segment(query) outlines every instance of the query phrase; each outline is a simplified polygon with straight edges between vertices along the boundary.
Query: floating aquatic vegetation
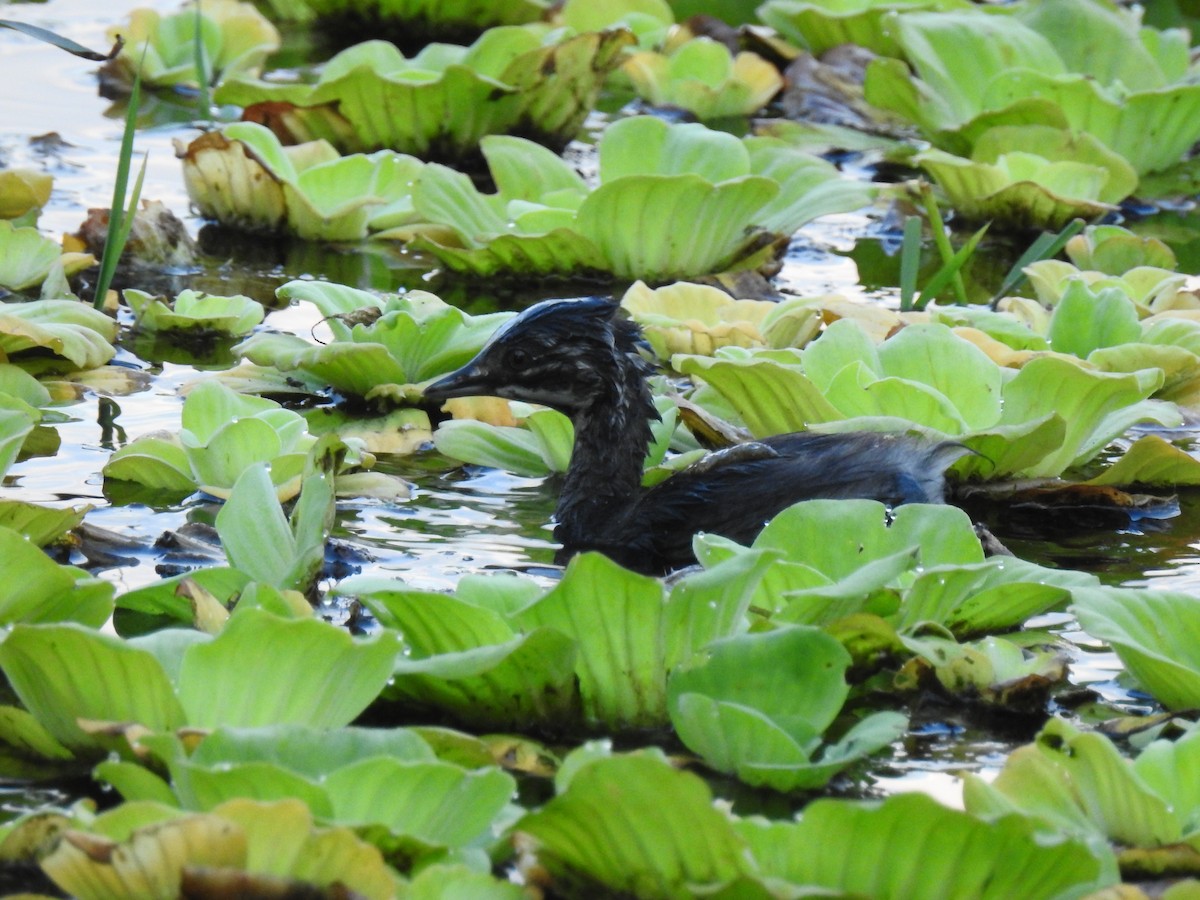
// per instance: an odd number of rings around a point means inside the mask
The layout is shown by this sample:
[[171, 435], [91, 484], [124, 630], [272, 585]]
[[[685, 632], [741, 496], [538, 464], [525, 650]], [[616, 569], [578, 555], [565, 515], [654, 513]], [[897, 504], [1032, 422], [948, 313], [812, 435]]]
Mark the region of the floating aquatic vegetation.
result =
[[256, 581], [283, 590], [310, 591], [324, 563], [325, 545], [333, 525], [335, 507], [334, 488], [339, 451], [337, 439], [326, 438], [309, 456], [298, 499], [290, 516], [286, 516], [280, 505], [266, 463], [255, 463], [242, 472], [217, 516], [215, 525], [230, 564]]
[[281, 84], [277, 82], [236, 80], [224, 85], [214, 94], [218, 102], [245, 106], [244, 119], [265, 124], [288, 144], [325, 139], [345, 154], [388, 149], [425, 158], [454, 162], [475, 156], [483, 135], [517, 133], [559, 150], [573, 139], [594, 104], [602, 82], [633, 38], [625, 31], [594, 32], [565, 38], [544, 28], [493, 28], [469, 48], [434, 43], [409, 60], [391, 43], [373, 40], [347, 49], [329, 61], [315, 84]]
[[554, 21], [562, 23], [580, 33], [605, 30], [618, 27], [627, 29], [636, 36], [638, 46], [642, 48], [653, 48], [663, 46], [676, 20], [673, 11], [667, 0], [614, 0], [600, 5], [586, 0], [566, 0], [555, 12]]
[[1200, 624], [1196, 614], [1194, 597], [1186, 593], [1158, 590], [1152, 591], [1111, 588], [1098, 588], [1076, 594], [1072, 611], [1089, 634], [1109, 645], [1136, 680], [1161, 703], [1170, 709], [1189, 709], [1200, 705], [1200, 660], [1194, 635]]
[[1138, 235], [1118, 225], [1094, 225], [1069, 240], [1065, 247], [1067, 255], [1073, 264], [1082, 270], [1099, 271], [1112, 276], [1122, 276], [1135, 268], [1148, 267], [1175, 270], [1177, 266], [1176, 256], [1167, 244], [1157, 238]]
[[244, 121], [203, 135], [177, 153], [182, 158], [186, 188], [201, 214], [231, 228], [249, 231], [289, 233], [304, 239], [335, 241], [365, 238], [369, 225], [384, 227], [408, 221], [410, 182], [423, 165], [418, 160], [387, 151], [343, 157], [326, 141], [320, 140], [285, 148], [266, 127]]
[[107, 619], [113, 610], [113, 585], [76, 568], [55, 563], [33, 543], [11, 528], [0, 526], [0, 552], [5, 560], [6, 576], [0, 587], [0, 622], [7, 626], [17, 622], [78, 622], [98, 629]]
[[[380, 852], [347, 828], [315, 827], [313, 811], [298, 799], [270, 803], [237, 798], [203, 813], [184, 815], [173, 809], [150, 804], [120, 806], [82, 822], [60, 821], [52, 851], [35, 861], [58, 887], [81, 900], [105, 897], [175, 897], [191, 891], [219, 895], [277, 892], [302, 893], [348, 891], [371, 900], [387, 900], [395, 895], [396, 874], [386, 865]], [[43, 837], [47, 822], [29, 819], [25, 824], [35, 832], [34, 845]], [[19, 822], [14, 833], [21, 835]]]
[[1116, 209], [1115, 205], [1130, 195], [1137, 186], [1137, 176], [1129, 163], [1086, 133], [1075, 135], [1046, 125], [999, 126], [988, 130], [975, 141], [970, 160], [938, 150], [928, 150], [913, 157], [945, 191], [956, 211], [969, 220], [990, 220], [1009, 228], [1059, 230], [1074, 218], [1092, 219]]
[[261, 304], [245, 296], [217, 296], [191, 290], [181, 291], [170, 304], [162, 298], [134, 289], [126, 289], [123, 293], [126, 302], [134, 312], [137, 328], [143, 331], [168, 333], [174, 336], [184, 338], [215, 334], [232, 337], [244, 336], [264, 320], [265, 313]]
[[[245, 795], [248, 783], [256, 785], [254, 796], [260, 801], [302, 800], [327, 823], [352, 828], [387, 851], [389, 859], [418, 867], [449, 852], [483, 869], [488, 863], [486, 849], [495, 842], [504, 822], [512, 817], [510, 799], [516, 786], [513, 777], [494, 766], [484, 750], [487, 765], [465, 766], [437, 758], [433, 747], [416, 730], [349, 728], [330, 730], [288, 725], [259, 728], [221, 728], [208, 735], [192, 751], [184, 740], [164, 735], [143, 742], [169, 777], [169, 783], [131, 762], [106, 762], [97, 767], [97, 775], [115, 786], [129, 800], [159, 800], [186, 810], [206, 811]], [[468, 735], [452, 734], [458, 741], [475, 743]]]
[[907, 503], [889, 515], [881, 503], [865, 500], [814, 500], [795, 505], [775, 516], [749, 549], [717, 535], [700, 535], [693, 541], [698, 560], [707, 568], [740, 556], [766, 553], [775, 559], [755, 591], [753, 606], [773, 622], [827, 625], [864, 612], [878, 617], [903, 636], [932, 623], [959, 638], [1013, 629], [1030, 617], [1065, 603], [1073, 589], [1097, 585], [1093, 575], [1053, 570], [1007, 556], [986, 559], [968, 516], [956, 507]]
[[36, 228], [29, 226], [17, 227], [10, 221], [0, 219], [0, 287], [15, 291], [24, 291], [39, 285], [55, 276], [60, 280], [82, 271], [95, 263], [94, 257], [86, 253], [64, 252], [61, 246], [40, 234]]
[[[183, 402], [181, 432], [142, 436], [113, 453], [103, 470], [105, 478], [128, 481], [167, 492], [190, 494], [196, 490], [227, 499], [240, 477], [250, 468], [260, 463], [269, 464], [269, 478], [280, 501], [294, 497], [300, 489], [308, 455], [319, 439], [308, 432], [304, 417], [270, 400], [238, 394], [216, 381], [198, 383]], [[351, 451], [339, 467], [344, 471], [357, 466], [370, 466], [373, 458]], [[398, 479], [391, 479], [394, 496], [405, 496], [407, 489]], [[343, 486], [348, 490], [356, 490], [353, 482]]]
[[934, 318], [947, 324], [970, 325], [960, 333], [1002, 365], [1019, 367], [1048, 352], [1076, 356], [1101, 371], [1130, 373], [1157, 368], [1164, 376], [1153, 396], [1190, 408], [1200, 403], [1200, 302], [1193, 291], [1184, 290], [1186, 277], [1167, 270], [1139, 266], [1119, 278], [1098, 272], [1083, 272], [1063, 261], [1046, 260], [1027, 267], [1028, 275], [1043, 306], [1025, 298], [1006, 298], [998, 304], [999, 313], [964, 310], [934, 310]]
[[[995, 15], [980, 10], [892, 14], [888, 24], [907, 61], [880, 58], [867, 69], [866, 100], [916, 124], [937, 147], [968, 157], [977, 138], [995, 125], [1039, 124], [1085, 132], [1127, 160], [1139, 175], [1173, 166], [1200, 137], [1200, 85], [1187, 82], [1187, 46], [1179, 33], [1140, 28], [1132, 17], [1087, 0], [1028, 4], [1027, 15]], [[1080, 52], [1084, 35], [1088, 52]]]
[[[228, 0], [194, 0], [178, 12], [164, 16], [152, 8], [135, 9], [130, 13], [128, 23], [108, 30], [110, 40], [124, 39], [125, 44], [118, 55], [101, 70], [105, 76], [128, 91], [137, 71], [144, 86], [198, 89], [203, 85], [217, 83], [236, 74], [258, 74], [268, 56], [280, 48], [281, 41], [278, 31], [251, 3]], [[206, 71], [197, 71], [196, 28]]]
[[1170, 870], [1174, 875], [1200, 874], [1197, 856], [1200, 844], [1197, 815], [1200, 810], [1200, 787], [1194, 775], [1200, 756], [1200, 732], [1194, 730], [1174, 741], [1159, 738], [1143, 748], [1134, 760], [1126, 759], [1109, 738], [1099, 733], [1082, 731], [1060, 718], [1051, 718], [1032, 743], [1014, 751], [991, 784], [971, 773], [965, 776], [963, 800], [968, 811], [985, 819], [1020, 812], [1058, 833], [1089, 842], [1099, 855], [1115, 851], [1123, 875], [1127, 878], [1153, 877]]
[[962, 476], [992, 479], [1008, 476], [1051, 477], [1089, 460], [1136, 422], [1177, 423], [1182, 419], [1175, 405], [1146, 400], [1166, 382], [1162, 369], [1148, 368], [1129, 373], [1099, 372], [1063, 357], [1045, 356], [1031, 359], [1017, 372], [999, 365], [980, 349], [942, 325], [913, 325], [876, 345], [857, 322], [845, 318], [833, 324], [803, 350], [781, 360], [778, 355], [789, 351], [720, 351], [716, 358], [680, 356], [672, 364], [685, 373], [701, 377], [742, 419], [755, 437], [813, 428], [831, 430], [870, 428], [888, 430], [916, 426], [945, 435], [976, 451], [955, 463], [951, 470]]
[[293, 280], [279, 289], [276, 296], [288, 301], [309, 301], [323, 314], [335, 340], [319, 346], [292, 335], [258, 333], [235, 348], [241, 356], [260, 366], [273, 366], [284, 373], [300, 372], [346, 396], [396, 403], [411, 402], [420, 396], [414, 384], [453, 370], [471, 359], [495, 329], [512, 315], [505, 313], [471, 316], [424, 290], [386, 297], [335, 284]]
[[753, 589], [770, 560], [765, 554], [752, 554], [715, 569], [680, 579], [668, 590], [660, 580], [629, 572], [597, 553], [586, 553], [572, 559], [559, 583], [547, 593], [529, 579], [508, 576], [463, 578], [454, 596], [411, 590], [395, 580], [357, 576], [339, 583], [336, 593], [355, 596], [377, 616], [381, 624], [404, 635], [406, 654], [397, 660], [394, 678], [382, 696], [421, 708], [433, 708], [460, 721], [506, 729], [536, 728], [558, 732], [599, 728], [629, 730], [663, 726], [667, 721], [667, 675], [712, 641], [738, 632]]
[[896, 688], [905, 691], [925, 690], [931, 687], [969, 702], [993, 707], [1010, 713], [1027, 711], [1032, 714], [1043, 714], [1051, 690], [1067, 678], [1067, 659], [1060, 649], [1046, 646], [1026, 648], [1011, 640], [993, 636], [963, 644], [938, 636], [902, 637], [905, 647], [917, 655], [905, 663], [895, 678]]
[[757, 10], [758, 17], [782, 35], [817, 56], [838, 45], [853, 44], [870, 50], [879, 56], [900, 57], [904, 50], [892, 36], [888, 21], [892, 13], [906, 13], [918, 10], [950, 10], [968, 8], [969, 4], [961, 0], [844, 0], [769, 0]]
[[647, 50], [634, 53], [622, 65], [622, 71], [630, 80], [638, 95], [652, 105], [675, 107], [691, 112], [701, 121], [752, 115], [768, 103], [784, 85], [783, 78], [777, 68], [753, 52], [742, 51], [734, 56], [724, 45], [705, 37], [697, 37], [667, 52]]
[[907, 717], [897, 712], [876, 712], [861, 719], [837, 741], [826, 743], [825, 734], [841, 712], [851, 689], [844, 677], [852, 659], [836, 638], [817, 628], [797, 626], [764, 633], [740, 635], [715, 641], [673, 673], [668, 686], [671, 721], [684, 744], [716, 770], [732, 774], [748, 784], [784, 791], [819, 788], [842, 770], [898, 739], [908, 729]]
[[[80, 525], [86, 513], [93, 509], [89, 505], [61, 508], [54, 508], [17, 500], [0, 500], [0, 527], [8, 528], [20, 534], [35, 547], [43, 547], [60, 539], [70, 531]], [[0, 411], [0, 475], [3, 471], [3, 454], [9, 450], [3, 435], [4, 423], [4, 413]]]
[[33, 374], [95, 368], [106, 364], [116, 354], [112, 343], [117, 333], [117, 322], [105, 314], [75, 300], [38, 300], [22, 303], [7, 303], [0, 306], [0, 349], [10, 362]]
[[121, 747], [129, 757], [129, 743], [112, 735], [110, 725], [141, 726], [153, 732], [172, 731], [187, 726], [207, 728], [297, 724], [329, 729], [347, 725], [377, 697], [391, 673], [398, 642], [392, 634], [377, 634], [367, 639], [352, 639], [344, 630], [317, 619], [286, 619], [257, 608], [235, 612], [217, 635], [172, 628], [144, 637], [125, 640], [75, 624], [15, 624], [0, 643], [0, 666], [31, 719], [21, 717], [0, 723], [0, 737], [11, 742], [16, 728], [38, 728], [45, 739], [83, 757], [95, 757]]
[[[385, 231], [378, 236], [411, 241], [413, 247], [430, 252], [450, 271], [473, 277], [596, 276], [663, 281], [760, 265], [775, 255], [775, 242], [818, 216], [860, 208], [870, 200], [869, 188], [842, 178], [829, 163], [769, 139], [751, 138], [744, 141], [697, 125], [671, 125], [644, 115], [619, 121], [607, 128], [599, 143], [599, 186], [592, 190], [568, 163], [541, 147], [518, 138], [492, 135], [480, 144], [499, 192], [481, 194], [466, 175], [435, 164], [426, 167], [413, 184], [413, 205], [422, 224]], [[681, 222], [702, 223], [681, 239]]]
[[[730, 817], [715, 808], [708, 786], [693, 774], [675, 769], [650, 753], [608, 757], [587, 746], [568, 758], [557, 781], [558, 796], [517, 822], [516, 831], [529, 839], [525, 869], [542, 873], [552, 888], [671, 897], [726, 890], [770, 896], [786, 890], [859, 896], [929, 898], [945, 896], [1057, 898], [1085, 894], [1119, 881], [1111, 851], [1096, 857], [1082, 841], [1045, 839], [1031, 820], [1014, 814], [990, 823], [944, 807], [925, 795], [903, 794], [872, 804], [825, 798], [810, 803], [798, 822]], [[860, 865], [863, 858], [879, 860], [879, 864]]]
[[16, 226], [27, 226], [35, 224], [40, 209], [49, 201], [53, 182], [52, 175], [30, 169], [15, 168], [11, 169], [0, 169], [0, 219], [12, 221]]
[[639, 281], [629, 288], [621, 299], [621, 305], [642, 328], [645, 337], [659, 358], [667, 360], [677, 353], [710, 355], [723, 346], [759, 347], [764, 346], [776, 348], [801, 346], [818, 333], [821, 326], [821, 314], [816, 302], [799, 297], [778, 302], [759, 300], [739, 300], [712, 286], [680, 282], [654, 289]]

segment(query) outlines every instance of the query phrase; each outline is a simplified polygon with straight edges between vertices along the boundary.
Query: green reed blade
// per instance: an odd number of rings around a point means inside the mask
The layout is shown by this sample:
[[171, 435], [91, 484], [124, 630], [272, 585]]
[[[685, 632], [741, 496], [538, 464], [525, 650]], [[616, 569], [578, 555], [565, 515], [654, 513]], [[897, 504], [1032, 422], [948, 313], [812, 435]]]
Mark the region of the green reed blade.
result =
[[908, 216], [905, 222], [901, 249], [900, 282], [900, 311], [911, 311], [916, 293], [916, 286], [920, 264], [922, 231], [922, 222], [920, 216]]
[[[125, 204], [132, 155], [137, 114], [140, 102], [141, 80], [141, 65], [139, 64], [129, 97], [110, 212], [107, 235], [96, 285], [93, 304], [96, 309], [101, 309], [128, 236], [144, 176], [147, 156], [143, 160], [142, 168], [127, 215]], [[130, 224], [125, 224], [128, 217]]]
[[89, 60], [102, 62], [114, 58], [124, 44], [119, 38], [111, 52], [107, 54], [94, 51], [54, 32], [31, 24], [12, 20], [0, 19], [0, 27], [11, 29], [47, 43], [72, 54]]
[[1018, 259], [1011, 268], [989, 304], [994, 308], [999, 301], [1008, 295], [1026, 279], [1024, 268], [1035, 262], [1056, 257], [1070, 239], [1084, 229], [1086, 223], [1081, 219], [1074, 219], [1056, 234], [1043, 232]]

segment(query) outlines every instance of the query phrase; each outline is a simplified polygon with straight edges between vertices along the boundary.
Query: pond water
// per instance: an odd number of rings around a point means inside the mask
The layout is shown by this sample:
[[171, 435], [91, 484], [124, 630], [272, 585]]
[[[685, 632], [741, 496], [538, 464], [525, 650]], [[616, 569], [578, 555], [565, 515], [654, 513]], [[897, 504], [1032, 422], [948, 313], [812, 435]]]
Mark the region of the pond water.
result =
[[[335, 537], [341, 556], [337, 576], [356, 571], [395, 576], [418, 588], [450, 589], [463, 574], [515, 569], [551, 580], [554, 546], [546, 522], [555, 505], [556, 484], [480, 469], [450, 469], [433, 453], [383, 461], [382, 468], [414, 483], [414, 499], [400, 504], [366, 500], [339, 504]], [[203, 375], [205, 365], [137, 343], [127, 334], [115, 362], [150, 375], [147, 389], [118, 399], [117, 431], [102, 426], [101, 401], [94, 394], [65, 410], [74, 420], [56, 427], [61, 443], [55, 455], [24, 458], [11, 469], [0, 495], [53, 505], [90, 503], [89, 524], [115, 533], [120, 539], [107, 549], [117, 558], [97, 571], [125, 591], [177, 570], [169, 551], [154, 546], [159, 536], [190, 523], [211, 522], [216, 507], [201, 497], [167, 509], [148, 506], [131, 495], [108, 494], [99, 472], [114, 447], [147, 431], [178, 428], [181, 386]], [[136, 142], [136, 152], [150, 154], [143, 198], [160, 201], [183, 219], [204, 250], [194, 271], [168, 273], [148, 288], [243, 293], [273, 305], [275, 287], [294, 278], [327, 279], [379, 291], [422, 286], [475, 312], [524, 305], [538, 296], [489, 295], [446, 284], [419, 260], [378, 248], [318, 248], [222, 234], [191, 214], [172, 142], [195, 137], [189, 98], [149, 97]], [[108, 207], [125, 107], [97, 96], [96, 66], [4, 29], [0, 32], [0, 164], [40, 168], [55, 176], [54, 196], [39, 221], [43, 232], [55, 237], [79, 229], [89, 207]], [[1033, 561], [1096, 572], [1109, 583], [1189, 590], [1200, 587], [1200, 502], [1183, 496], [1179, 517], [1118, 528], [1072, 523], [1050, 530], [997, 505], [980, 513], [1015, 553]], [[912, 733], [871, 769], [872, 791], [929, 791], [948, 804], [959, 805], [957, 770], [994, 771], [1013, 747], [1028, 740], [1040, 723], [974, 719], [958, 710], [916, 709]], [[897, 290], [859, 274], [864, 260], [880, 258], [885, 248], [876, 216], [856, 215], [825, 219], [798, 234], [777, 285], [785, 291], [806, 294], [833, 292], [892, 305]], [[95, 49], [108, 48], [105, 30], [136, 5], [174, 11], [175, 2], [96, 2], [53, 0], [44, 4], [0, 5], [0, 15], [47, 27]], [[1121, 685], [1117, 658], [1075, 628], [1071, 619], [1059, 613], [1032, 624], [1056, 630], [1071, 641], [1071, 682], [1095, 690], [1105, 705], [1123, 712], [1146, 712], [1152, 704]], [[320, 324], [316, 309], [300, 304], [270, 313], [265, 327], [307, 336]], [[304, 42], [291, 42], [292, 60], [303, 60]], [[227, 347], [215, 348], [210, 360], [231, 359]]]

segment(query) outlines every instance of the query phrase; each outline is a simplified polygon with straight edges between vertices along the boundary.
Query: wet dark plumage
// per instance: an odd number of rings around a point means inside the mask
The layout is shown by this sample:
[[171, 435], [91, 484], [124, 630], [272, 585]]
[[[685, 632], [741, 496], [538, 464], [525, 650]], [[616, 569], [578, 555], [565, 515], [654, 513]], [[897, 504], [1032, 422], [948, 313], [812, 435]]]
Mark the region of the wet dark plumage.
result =
[[634, 323], [615, 317], [617, 304], [601, 297], [582, 300], [548, 301], [533, 306], [501, 328], [470, 363], [426, 388], [425, 396], [436, 403], [453, 397], [491, 395], [541, 404], [560, 410], [572, 419], [577, 436], [557, 509], [555, 535], [567, 554], [594, 548], [634, 570], [658, 573], [693, 562], [692, 537], [697, 532], [716, 533], [748, 545], [773, 515], [797, 501], [819, 498], [869, 498], [891, 504], [943, 501], [944, 468], [964, 451], [956, 444], [937, 444], [914, 436], [859, 432], [834, 434], [792, 433], [739, 445], [716, 453], [650, 489], [641, 488], [643, 462], [651, 437], [650, 422], [658, 417], [646, 379], [654, 368], [639, 354], [640, 330]]

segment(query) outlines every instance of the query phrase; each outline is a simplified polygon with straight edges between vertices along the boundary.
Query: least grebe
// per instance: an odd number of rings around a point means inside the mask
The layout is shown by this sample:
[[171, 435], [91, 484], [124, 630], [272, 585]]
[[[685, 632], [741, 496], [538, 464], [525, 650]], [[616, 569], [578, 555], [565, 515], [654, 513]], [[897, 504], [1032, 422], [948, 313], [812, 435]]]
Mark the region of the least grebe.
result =
[[944, 468], [965, 451], [961, 446], [900, 434], [860, 432], [822, 434], [803, 432], [775, 436], [718, 451], [648, 490], [641, 487], [643, 463], [652, 436], [649, 422], [659, 417], [646, 379], [655, 369], [638, 351], [644, 345], [638, 325], [615, 315], [619, 305], [606, 298], [551, 300], [534, 305], [501, 327], [469, 363], [425, 388], [425, 397], [434, 403], [457, 397], [488, 395], [540, 404], [562, 411], [575, 425], [575, 444], [556, 512], [555, 538], [563, 544], [565, 555], [594, 548], [636, 571], [659, 573], [694, 562], [692, 536], [707, 531], [749, 544], [773, 515], [797, 501], [812, 499], [868, 498], [894, 505], [911, 502], [943, 503]]

